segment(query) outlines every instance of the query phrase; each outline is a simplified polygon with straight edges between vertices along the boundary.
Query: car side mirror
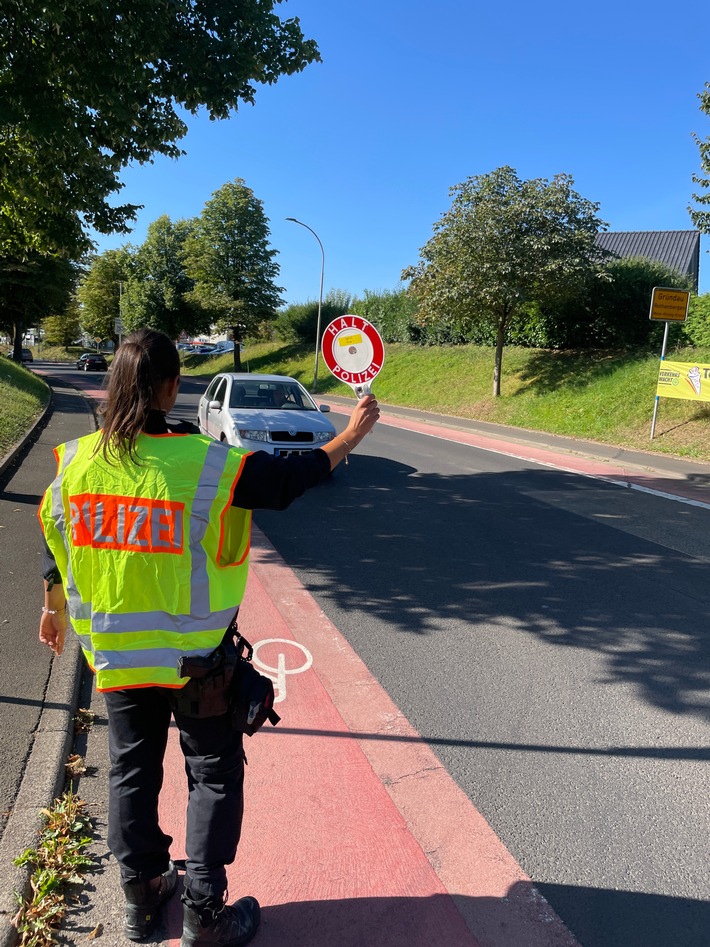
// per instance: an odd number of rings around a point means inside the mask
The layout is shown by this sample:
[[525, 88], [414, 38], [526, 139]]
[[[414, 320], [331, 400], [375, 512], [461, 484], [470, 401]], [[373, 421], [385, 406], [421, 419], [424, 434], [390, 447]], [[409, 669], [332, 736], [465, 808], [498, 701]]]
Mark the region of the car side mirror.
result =
[[329, 413], [331, 409], [329, 405], [325, 404], [321, 404], [318, 408], [320, 412], [325, 413]]
[[213, 400], [208, 403], [208, 410], [213, 410], [217, 411], [222, 409], [222, 405], [219, 401]]

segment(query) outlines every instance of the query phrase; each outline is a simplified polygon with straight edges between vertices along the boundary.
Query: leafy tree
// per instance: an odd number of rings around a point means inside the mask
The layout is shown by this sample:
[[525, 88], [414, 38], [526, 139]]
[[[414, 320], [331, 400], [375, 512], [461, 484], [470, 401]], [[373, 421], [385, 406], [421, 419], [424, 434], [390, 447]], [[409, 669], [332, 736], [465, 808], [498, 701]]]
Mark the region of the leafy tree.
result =
[[127, 287], [132, 267], [132, 250], [129, 246], [116, 250], [109, 250], [93, 258], [87, 271], [78, 288], [78, 298], [81, 305], [81, 320], [83, 329], [94, 338], [115, 338], [115, 319], [121, 316], [123, 290]]
[[494, 396], [500, 395], [502, 354], [512, 320], [524, 303], [565, 296], [579, 280], [586, 277], [598, 255], [593, 241], [602, 223], [597, 215], [599, 205], [584, 199], [572, 189], [572, 177], [563, 174], [547, 179], [520, 180], [513, 168], [506, 166], [484, 175], [471, 177], [450, 190], [454, 197], [451, 207], [434, 226], [434, 235], [421, 250], [421, 263], [402, 272], [403, 279], [411, 280], [411, 291], [419, 301], [424, 322], [462, 325], [481, 324], [495, 330]]
[[44, 341], [51, 344], [62, 346], [66, 348], [81, 335], [81, 325], [80, 310], [76, 300], [72, 300], [63, 313], [52, 315], [45, 318], [41, 325]]
[[69, 303], [77, 278], [77, 267], [70, 261], [62, 257], [34, 254], [28, 254], [24, 260], [0, 259], [0, 322], [14, 336], [14, 355], [17, 360], [21, 352], [23, 334], [26, 328], [40, 323], [43, 318], [53, 312], [63, 311]]
[[274, 261], [277, 251], [270, 249], [268, 220], [264, 213], [262, 203], [240, 177], [218, 189], [206, 204], [199, 217], [192, 222], [192, 228], [185, 242], [184, 256], [186, 273], [196, 283], [189, 299], [203, 310], [205, 316], [218, 330], [231, 333], [234, 339], [234, 364], [237, 371], [241, 368], [239, 343], [248, 336], [258, 334], [264, 324], [273, 321], [281, 301], [281, 288], [274, 284], [280, 269]]
[[[699, 136], [693, 135], [699, 149], [702, 175], [693, 175], [693, 182], [701, 187], [702, 193], [693, 195], [695, 200], [704, 207], [710, 207], [710, 136], [703, 141]], [[698, 229], [705, 233], [710, 233], [710, 210], [689, 208], [693, 222]], [[704, 91], [698, 94], [701, 102], [700, 109], [710, 119], [710, 83], [706, 83]]]
[[163, 215], [149, 225], [145, 242], [132, 253], [130, 272], [122, 298], [122, 319], [126, 332], [141, 328], [153, 328], [164, 332], [176, 340], [183, 331], [193, 336], [210, 328], [203, 309], [190, 301], [195, 282], [186, 274], [183, 259], [185, 244], [192, 226], [189, 221], [172, 222], [168, 215]]
[[315, 42], [305, 39], [297, 18], [282, 19], [273, 11], [279, 0], [228, 3], [223, 0], [133, 0], [129, 6], [122, 0], [4, 0], [0, 9], [0, 99], [4, 105], [0, 122], [0, 254], [21, 257], [31, 251], [75, 250], [85, 223], [102, 233], [125, 232], [138, 209], [133, 205], [110, 206], [109, 199], [120, 190], [119, 172], [131, 162], [147, 163], [155, 153], [177, 158], [182, 152], [177, 144], [188, 130], [179, 110], [195, 114], [203, 105], [212, 119], [224, 119], [242, 103], [253, 104], [257, 84], [273, 84], [281, 76], [296, 73], [320, 58]]

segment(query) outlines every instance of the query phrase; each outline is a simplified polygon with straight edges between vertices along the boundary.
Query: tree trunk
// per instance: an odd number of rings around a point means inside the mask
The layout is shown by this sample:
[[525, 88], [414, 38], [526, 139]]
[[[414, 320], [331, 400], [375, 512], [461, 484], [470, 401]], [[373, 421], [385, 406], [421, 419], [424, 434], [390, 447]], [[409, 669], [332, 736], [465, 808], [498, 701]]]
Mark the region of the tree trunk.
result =
[[232, 327], [232, 333], [234, 344], [233, 355], [234, 371], [238, 373], [242, 373], [241, 356], [241, 347], [240, 342], [241, 342], [239, 330], [237, 327]]
[[21, 356], [24, 327], [23, 320], [19, 318], [16, 319], [14, 324], [15, 332], [13, 343], [13, 358], [17, 363], [22, 364], [22, 360]]
[[501, 382], [502, 360], [503, 351], [507, 326], [507, 318], [504, 314], [498, 321], [496, 339], [493, 384], [493, 393], [494, 397], [499, 397], [501, 392]]

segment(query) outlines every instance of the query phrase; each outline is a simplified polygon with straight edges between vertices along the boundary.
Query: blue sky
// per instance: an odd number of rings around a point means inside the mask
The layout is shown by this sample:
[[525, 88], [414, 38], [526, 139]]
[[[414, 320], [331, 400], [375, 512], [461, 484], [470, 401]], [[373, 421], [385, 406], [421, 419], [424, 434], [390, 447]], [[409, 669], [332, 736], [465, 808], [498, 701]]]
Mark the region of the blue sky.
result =
[[[98, 250], [143, 241], [149, 223], [165, 212], [173, 219], [197, 215], [210, 195], [224, 183], [240, 176], [263, 203], [281, 271], [278, 281], [289, 304], [318, 297], [321, 257], [316, 239], [306, 230], [284, 219], [296, 216], [319, 235], [325, 250], [325, 293], [332, 287], [352, 293], [397, 288], [402, 269], [415, 262], [436, 221], [450, 205], [449, 188], [469, 177], [511, 164], [522, 178], [572, 174], [577, 192], [601, 205], [599, 214], [612, 230], [669, 230], [693, 228], [687, 209], [693, 191], [692, 174], [700, 171], [698, 148], [691, 136], [710, 137], [710, 119], [700, 112], [697, 95], [710, 79], [709, 32], [699, 3], [621, 0], [579, 4], [546, 0], [533, 4], [512, 0], [505, 5], [465, 0], [356, 0], [291, 0], [276, 7], [282, 17], [299, 16], [305, 33], [318, 42], [324, 62], [257, 92], [256, 101], [225, 122], [211, 123], [204, 114], [190, 120], [184, 158], [126, 169], [120, 200], [144, 205], [130, 237], [98, 237]], [[700, 292], [710, 292], [710, 237], [702, 238]]]

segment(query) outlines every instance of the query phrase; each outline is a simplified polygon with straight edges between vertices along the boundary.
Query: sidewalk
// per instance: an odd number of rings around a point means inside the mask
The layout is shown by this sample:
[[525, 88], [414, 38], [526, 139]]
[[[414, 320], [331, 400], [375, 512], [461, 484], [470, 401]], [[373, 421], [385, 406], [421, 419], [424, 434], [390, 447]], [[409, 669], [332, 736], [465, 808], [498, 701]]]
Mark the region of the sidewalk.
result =
[[[244, 740], [248, 759], [244, 829], [237, 860], [229, 873], [231, 897], [254, 893], [263, 905], [262, 929], [255, 943], [259, 947], [379, 947], [574, 947], [575, 941], [483, 819], [261, 533], [255, 529], [250, 577], [241, 617], [241, 631], [257, 646], [256, 659], [276, 680], [282, 724]], [[705, 505], [710, 494], [710, 467], [635, 452], [384, 406], [382, 423], [405, 427], [603, 479]], [[104, 946], [123, 945], [123, 903], [117, 867], [106, 846], [108, 756], [104, 704], [86, 678], [79, 703], [98, 714], [92, 732], [78, 744], [89, 770], [77, 787], [97, 824], [92, 850], [99, 867], [88, 878], [68, 918], [61, 943], [82, 944], [93, 931]], [[184, 857], [185, 776], [174, 730], [167, 751], [161, 813], [164, 829], [174, 836], [173, 857]], [[165, 925], [149, 943], [180, 943], [181, 907], [177, 895], [166, 910]], [[329, 399], [335, 410], [351, 402]], [[77, 660], [71, 650], [58, 661]]]

